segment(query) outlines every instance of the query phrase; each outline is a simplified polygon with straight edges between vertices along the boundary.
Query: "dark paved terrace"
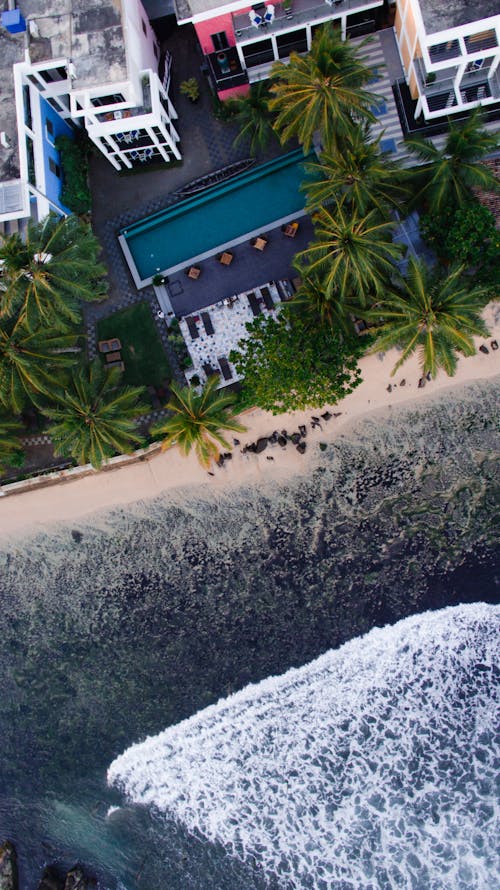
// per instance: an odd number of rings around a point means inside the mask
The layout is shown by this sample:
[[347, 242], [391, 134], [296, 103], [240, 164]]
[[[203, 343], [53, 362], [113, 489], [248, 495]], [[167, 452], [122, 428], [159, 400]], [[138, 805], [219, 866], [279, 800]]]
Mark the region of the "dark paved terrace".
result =
[[258, 251], [247, 241], [229, 249], [233, 255], [233, 260], [230, 266], [224, 267], [217, 261], [217, 254], [200, 262], [201, 274], [197, 280], [192, 280], [183, 272], [174, 273], [169, 279], [168, 288], [173, 309], [178, 316], [184, 315], [222, 299], [242, 292], [271, 281], [297, 277], [297, 272], [292, 269], [292, 258], [307, 246], [312, 237], [313, 227], [309, 217], [299, 217], [300, 226], [294, 239], [287, 237], [282, 233], [280, 226], [272, 230], [266, 228], [265, 233], [268, 243], [264, 251]]

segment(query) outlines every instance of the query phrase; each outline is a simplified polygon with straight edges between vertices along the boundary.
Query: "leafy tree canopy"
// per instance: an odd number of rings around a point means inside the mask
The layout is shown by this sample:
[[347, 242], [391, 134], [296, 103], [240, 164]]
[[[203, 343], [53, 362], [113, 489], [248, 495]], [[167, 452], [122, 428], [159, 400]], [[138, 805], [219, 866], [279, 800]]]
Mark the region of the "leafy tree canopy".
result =
[[19, 436], [22, 431], [22, 425], [17, 419], [0, 412], [0, 470], [9, 464], [13, 458], [21, 452], [21, 446], [19, 440]]
[[233, 352], [230, 357], [240, 374], [244, 375], [243, 399], [275, 414], [293, 410], [321, 407], [326, 404], [333, 404], [353, 390], [362, 381], [353, 348], [328, 326], [317, 327], [309, 325], [303, 318], [282, 312], [278, 319], [258, 317], [246, 327], [251, 335], [248, 340], [239, 341], [239, 352]]
[[232, 431], [241, 432], [246, 429], [235, 418], [230, 410], [235, 400], [235, 395], [218, 389], [219, 378], [215, 375], [210, 377], [200, 394], [192, 387], [182, 387], [172, 384], [172, 396], [166, 407], [173, 414], [164, 421], [160, 421], [152, 430], [153, 434], [164, 436], [163, 449], [178, 445], [182, 453], [187, 456], [193, 448], [200, 464], [208, 469], [212, 460], [216, 460], [220, 452], [220, 448], [229, 451], [232, 447], [224, 437], [221, 431]]
[[319, 130], [324, 146], [331, 147], [351, 132], [354, 122], [362, 120], [374, 122], [376, 119], [371, 109], [381, 100], [366, 88], [373, 73], [364, 63], [362, 56], [363, 44], [354, 47], [349, 40], [342, 40], [341, 36], [331, 23], [326, 23], [315, 34], [310, 52], [303, 56], [291, 52], [288, 64], [275, 61], [271, 73], [273, 98], [270, 103], [271, 112], [276, 115], [274, 127], [280, 136], [282, 144], [295, 136], [303, 146], [306, 153], [310, 150], [315, 132]]
[[90, 463], [98, 469], [104, 460], [118, 453], [129, 453], [134, 446], [142, 444], [142, 437], [138, 434], [135, 421], [138, 415], [148, 409], [138, 401], [143, 392], [143, 387], [125, 387], [119, 385], [120, 373], [118, 369], [105, 369], [100, 360], [96, 359], [88, 369], [80, 369], [74, 373], [71, 380], [65, 388], [57, 394], [55, 403], [43, 408], [43, 412], [53, 422], [48, 431], [53, 441], [56, 453], [72, 457], [80, 464]]
[[480, 314], [487, 300], [487, 293], [484, 287], [476, 284], [466, 275], [463, 267], [456, 267], [448, 271], [439, 271], [412, 257], [409, 262], [407, 275], [398, 288], [394, 287], [383, 295], [378, 305], [365, 314], [365, 318], [383, 322], [371, 352], [384, 351], [396, 346], [402, 350], [392, 374], [413, 354], [418, 353], [423, 373], [430, 373], [434, 378], [441, 367], [450, 377], [455, 373], [458, 354], [469, 356], [475, 354], [474, 335], [487, 336], [489, 332]]
[[50, 213], [42, 222], [30, 222], [25, 242], [16, 234], [5, 237], [0, 245], [0, 259], [3, 263], [2, 288], [0, 294], [0, 317], [17, 316], [30, 331], [42, 326], [65, 332], [80, 321], [81, 315], [79, 305], [79, 300], [90, 301], [103, 299], [107, 294], [106, 267], [97, 260], [101, 248], [90, 227], [75, 216], [71, 216], [61, 219]]
[[269, 101], [271, 97], [269, 86], [269, 81], [260, 81], [251, 85], [249, 94], [231, 100], [232, 120], [239, 126], [239, 132], [234, 141], [234, 147], [247, 140], [250, 144], [250, 152], [253, 156], [265, 149], [269, 142], [277, 138], [272, 123], [273, 117], [269, 109]]

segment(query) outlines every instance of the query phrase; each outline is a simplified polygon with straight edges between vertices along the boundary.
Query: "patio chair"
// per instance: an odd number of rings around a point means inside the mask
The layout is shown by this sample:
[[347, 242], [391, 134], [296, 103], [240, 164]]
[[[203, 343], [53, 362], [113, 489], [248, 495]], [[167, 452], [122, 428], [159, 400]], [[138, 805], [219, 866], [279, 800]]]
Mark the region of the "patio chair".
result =
[[186, 270], [187, 277], [193, 280], [197, 280], [199, 277], [201, 273], [201, 268], [193, 265]]
[[282, 227], [282, 231], [285, 236], [292, 238], [296, 236], [299, 226], [299, 222], [295, 221], [288, 224], [286, 224]]

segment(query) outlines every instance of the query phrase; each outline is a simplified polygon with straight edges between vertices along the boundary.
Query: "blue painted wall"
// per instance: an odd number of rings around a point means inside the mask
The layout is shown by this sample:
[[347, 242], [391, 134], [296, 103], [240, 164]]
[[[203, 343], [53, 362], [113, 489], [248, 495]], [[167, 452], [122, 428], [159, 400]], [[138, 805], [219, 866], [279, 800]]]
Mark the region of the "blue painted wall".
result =
[[[60, 156], [53, 144], [59, 135], [64, 135], [74, 139], [74, 130], [58, 114], [43, 97], [39, 96], [42, 127], [41, 140], [42, 138], [46, 187], [45, 192], [48, 199], [58, 206], [63, 213], [71, 213], [60, 201], [60, 194], [63, 180], [50, 170], [49, 159], [51, 158], [61, 170]], [[53, 134], [48, 134], [46, 123], [48, 119], [52, 122]]]

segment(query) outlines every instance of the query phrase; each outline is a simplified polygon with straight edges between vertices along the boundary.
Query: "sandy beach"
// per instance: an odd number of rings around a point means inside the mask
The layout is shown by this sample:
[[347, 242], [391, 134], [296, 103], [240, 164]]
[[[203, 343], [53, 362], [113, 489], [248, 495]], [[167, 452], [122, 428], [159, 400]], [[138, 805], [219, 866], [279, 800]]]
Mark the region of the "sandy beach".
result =
[[[155, 497], [169, 490], [206, 487], [218, 488], [265, 481], [269, 479], [283, 481], [297, 473], [304, 473], [320, 456], [319, 443], [330, 443], [351, 424], [369, 414], [391, 410], [400, 406], [421, 405], [444, 392], [474, 381], [490, 379], [500, 374], [500, 350], [492, 351], [490, 345], [492, 339], [500, 340], [499, 307], [491, 304], [484, 312], [491, 335], [487, 341], [477, 340], [477, 347], [484, 342], [489, 348], [489, 354], [479, 352], [471, 358], [460, 358], [456, 375], [452, 379], [442, 372], [422, 388], [417, 387], [420, 375], [416, 356], [407, 361], [394, 377], [389, 376], [399, 354], [395, 351], [364, 357], [360, 363], [363, 381], [353, 392], [335, 406], [275, 416], [259, 409], [250, 410], [241, 418], [247, 427], [247, 432], [237, 435], [241, 445], [234, 447], [232, 459], [221, 468], [213, 467], [213, 476], [200, 467], [194, 455], [185, 458], [176, 449], [152, 454], [140, 461], [102, 472], [94, 472], [81, 478], [64, 478], [57, 483], [0, 498], [0, 535], [8, 537], [28, 530], [33, 531], [54, 522], [76, 520], [94, 512]], [[277, 445], [265, 449], [261, 454], [241, 453], [241, 447], [277, 430], [297, 431], [299, 424], [307, 425], [307, 449], [304, 455], [299, 454], [290, 442], [285, 449]], [[327, 411], [342, 414], [327, 421], [321, 420], [321, 428], [311, 428], [311, 418]]]

